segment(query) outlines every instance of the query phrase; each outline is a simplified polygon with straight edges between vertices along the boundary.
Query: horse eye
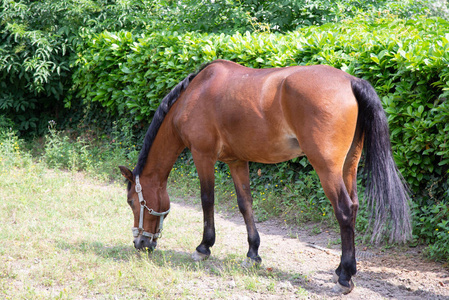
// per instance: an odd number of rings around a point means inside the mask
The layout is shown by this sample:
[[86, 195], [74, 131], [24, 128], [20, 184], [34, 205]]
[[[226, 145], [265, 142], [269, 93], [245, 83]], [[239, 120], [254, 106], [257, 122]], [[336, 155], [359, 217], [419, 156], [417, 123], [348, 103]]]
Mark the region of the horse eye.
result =
[[129, 204], [132, 208], [133, 204], [133, 199], [129, 199], [127, 200], [128, 206]]

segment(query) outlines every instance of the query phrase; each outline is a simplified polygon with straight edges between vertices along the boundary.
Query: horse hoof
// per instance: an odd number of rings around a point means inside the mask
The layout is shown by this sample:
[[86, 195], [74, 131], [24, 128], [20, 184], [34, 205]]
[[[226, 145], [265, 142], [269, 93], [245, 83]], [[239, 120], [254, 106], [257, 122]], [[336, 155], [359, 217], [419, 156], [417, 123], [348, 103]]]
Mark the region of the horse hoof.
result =
[[246, 258], [241, 264], [242, 267], [248, 269], [259, 266], [261, 263], [262, 262], [258, 261], [252, 259], [248, 257], [246, 257]]
[[209, 255], [204, 254], [197, 251], [195, 251], [192, 255], [192, 259], [195, 261], [203, 261], [208, 259], [209, 257]]
[[336, 273], [334, 273], [332, 278], [332, 282], [335, 283], [339, 282], [338, 281], [339, 277]]
[[333, 292], [339, 294], [345, 294], [345, 295], [349, 293], [353, 290], [354, 286], [352, 279], [351, 279], [349, 283], [350, 286], [348, 287], [341, 285], [338, 281], [336, 284], [332, 289]]

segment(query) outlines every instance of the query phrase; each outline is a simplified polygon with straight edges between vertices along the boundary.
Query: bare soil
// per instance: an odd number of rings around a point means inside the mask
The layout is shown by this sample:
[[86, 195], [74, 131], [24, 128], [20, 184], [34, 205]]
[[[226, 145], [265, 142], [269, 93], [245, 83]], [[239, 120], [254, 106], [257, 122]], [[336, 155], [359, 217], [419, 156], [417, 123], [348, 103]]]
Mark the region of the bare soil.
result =
[[[356, 246], [358, 273], [353, 278], [355, 289], [349, 295], [338, 295], [332, 292], [332, 275], [340, 260], [340, 253], [339, 234], [331, 230], [322, 229], [321, 233], [313, 234], [320, 230], [311, 230], [320, 224], [307, 225], [302, 228], [289, 228], [280, 220], [270, 220], [256, 224], [262, 240], [259, 253], [263, 261], [261, 267], [267, 273], [273, 272], [280, 278], [277, 284], [270, 293], [262, 291], [249, 291], [245, 294], [232, 292], [232, 279], [227, 283], [226, 288], [229, 299], [387, 299], [449, 299], [449, 265], [430, 261], [424, 258], [421, 247], [412, 248], [407, 246], [385, 249], [385, 247], [369, 248], [362, 246]], [[212, 249], [211, 260], [222, 255], [224, 250], [217, 250], [217, 244], [221, 244], [221, 248], [225, 248], [227, 252], [234, 252], [236, 256], [244, 258], [247, 250], [247, 241], [246, 228], [240, 214], [227, 213], [216, 213], [217, 242]], [[180, 211], [196, 219], [202, 220], [202, 212], [198, 205], [187, 204], [177, 198], [173, 204], [172, 211]], [[200, 284], [199, 289], [207, 289], [215, 284], [212, 280], [205, 278]], [[199, 236], [194, 238], [200, 241], [202, 232], [198, 232]], [[298, 290], [305, 290], [305, 293], [298, 293]]]

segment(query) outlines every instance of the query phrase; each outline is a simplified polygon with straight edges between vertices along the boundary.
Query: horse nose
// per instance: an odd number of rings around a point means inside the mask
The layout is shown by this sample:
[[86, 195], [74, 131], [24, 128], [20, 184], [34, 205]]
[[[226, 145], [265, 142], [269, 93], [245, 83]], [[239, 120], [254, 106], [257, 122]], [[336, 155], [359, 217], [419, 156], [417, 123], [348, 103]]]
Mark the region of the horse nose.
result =
[[145, 241], [142, 237], [138, 237], [134, 239], [133, 244], [134, 242], [134, 247], [138, 250], [140, 250], [144, 248], [145, 246]]
[[143, 236], [140, 236], [133, 240], [134, 246], [137, 250], [146, 250], [153, 251], [155, 248], [157, 244], [157, 242], [155, 241], [149, 241], [151, 240], [147, 237]]

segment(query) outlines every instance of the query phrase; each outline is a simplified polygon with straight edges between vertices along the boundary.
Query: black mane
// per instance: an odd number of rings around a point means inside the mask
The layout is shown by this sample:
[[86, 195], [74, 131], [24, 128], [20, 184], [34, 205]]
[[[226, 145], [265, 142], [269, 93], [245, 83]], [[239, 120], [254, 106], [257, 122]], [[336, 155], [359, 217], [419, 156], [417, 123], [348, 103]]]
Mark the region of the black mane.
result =
[[150, 125], [145, 136], [142, 148], [139, 154], [137, 164], [133, 171], [134, 176], [141, 174], [146, 163], [149, 152], [159, 129], [166, 115], [172, 106], [178, 98], [183, 90], [185, 90], [189, 84], [194, 78], [198, 74], [211, 63], [206, 63], [208, 64], [203, 65], [198, 72], [189, 74], [186, 78], [179, 83], [164, 97], [155, 113]]

